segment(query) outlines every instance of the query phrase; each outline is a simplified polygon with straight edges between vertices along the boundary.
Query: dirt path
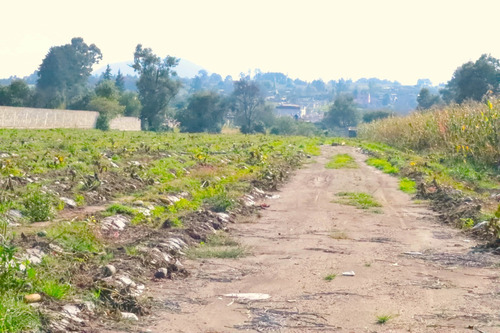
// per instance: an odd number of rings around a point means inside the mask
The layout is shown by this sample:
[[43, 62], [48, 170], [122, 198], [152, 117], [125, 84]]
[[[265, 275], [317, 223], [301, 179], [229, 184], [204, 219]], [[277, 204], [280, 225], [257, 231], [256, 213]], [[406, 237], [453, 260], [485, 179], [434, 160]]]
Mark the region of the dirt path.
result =
[[[161, 299], [165, 309], [153, 315], [150, 327], [141, 323], [140, 331], [157, 332], [333, 332], [500, 332], [500, 295], [498, 259], [489, 255], [471, 252], [475, 244], [459, 231], [439, 223], [434, 213], [421, 205], [413, 203], [409, 196], [398, 190], [397, 180], [364, 164], [365, 156], [348, 147], [324, 147], [322, 156], [298, 171], [279, 193], [281, 198], [267, 201], [271, 206], [252, 222], [231, 225], [231, 233], [251, 250], [251, 255], [241, 259], [222, 259], [191, 261], [184, 263], [193, 274], [185, 280], [167, 281], [154, 285], [155, 298]], [[372, 194], [383, 205], [379, 214], [332, 202], [339, 191], [360, 191]], [[360, 169], [329, 170], [323, 166], [334, 153], [348, 153], [356, 159]], [[256, 301], [240, 300], [222, 296], [231, 293], [262, 293], [270, 295], [269, 299]], [[384, 325], [376, 324], [377, 316], [392, 316]], [[341, 276], [346, 271], [355, 271], [355, 277]], [[338, 274], [331, 282], [323, 279], [330, 274]]]

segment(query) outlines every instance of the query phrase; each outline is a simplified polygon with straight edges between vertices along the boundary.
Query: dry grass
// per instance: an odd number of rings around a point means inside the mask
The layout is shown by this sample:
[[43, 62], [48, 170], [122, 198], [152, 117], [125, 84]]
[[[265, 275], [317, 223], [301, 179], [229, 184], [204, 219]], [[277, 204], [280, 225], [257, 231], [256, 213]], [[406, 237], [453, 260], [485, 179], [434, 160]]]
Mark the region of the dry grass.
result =
[[408, 149], [420, 152], [431, 151], [448, 157], [474, 161], [485, 165], [494, 166], [500, 162], [500, 100], [497, 99], [487, 103], [471, 103], [460, 105], [451, 105], [439, 110], [424, 112], [416, 112], [406, 117], [394, 117], [363, 125], [359, 131], [359, 137], [387, 144], [402, 149]]

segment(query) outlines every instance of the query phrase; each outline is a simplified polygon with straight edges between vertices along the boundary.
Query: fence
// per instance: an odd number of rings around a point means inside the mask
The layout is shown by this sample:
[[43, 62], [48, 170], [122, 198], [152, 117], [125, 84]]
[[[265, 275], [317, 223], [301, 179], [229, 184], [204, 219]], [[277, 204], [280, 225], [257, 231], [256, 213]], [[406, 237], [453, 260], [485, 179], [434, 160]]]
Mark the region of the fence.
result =
[[[69, 110], [47, 109], [42, 109], [18, 107], [12, 107], [0, 106], [0, 128], [35, 129], [70, 128], [90, 129], [95, 128], [96, 121], [99, 113], [94, 111], [79, 111]], [[140, 120], [134, 117], [119, 117], [110, 121], [110, 129], [129, 131], [141, 131]]]

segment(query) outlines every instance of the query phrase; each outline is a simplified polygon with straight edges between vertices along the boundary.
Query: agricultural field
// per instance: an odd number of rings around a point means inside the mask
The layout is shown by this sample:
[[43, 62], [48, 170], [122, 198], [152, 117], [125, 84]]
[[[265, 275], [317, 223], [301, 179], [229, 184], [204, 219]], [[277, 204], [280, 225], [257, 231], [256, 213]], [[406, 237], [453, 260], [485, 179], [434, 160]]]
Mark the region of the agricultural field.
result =
[[[81, 317], [102, 318], [118, 323], [151, 313], [155, 301], [142, 296], [149, 281], [185, 279], [191, 273], [181, 264], [185, 259], [244, 258], [251, 251], [225, 231], [230, 223], [244, 220], [263, 209], [258, 202], [269, 197], [295, 170], [310, 161], [312, 166], [324, 146], [356, 146], [357, 161], [346, 147], [329, 147], [339, 151], [315, 168], [320, 172], [357, 172], [368, 165], [399, 178], [399, 190], [409, 194], [421, 203], [427, 203], [440, 214], [441, 220], [468, 232], [481, 222], [487, 223], [480, 236], [491, 248], [500, 235], [500, 176], [494, 162], [498, 155], [498, 146], [493, 146], [498, 130], [498, 106], [494, 103], [476, 109], [478, 121], [492, 131], [480, 142], [468, 137], [463, 125], [444, 125], [446, 137], [433, 138], [431, 133], [444, 133], [439, 130], [424, 132], [434, 119], [445, 119], [438, 113], [416, 114], [407, 118], [397, 118], [376, 122], [361, 129], [361, 139], [288, 137], [269, 135], [104, 132], [91, 130], [0, 130], [0, 332], [17, 332], [41, 329], [58, 332], [76, 329]], [[368, 193], [348, 189], [327, 200], [340, 206], [354, 206], [371, 218], [383, 218], [384, 206]], [[404, 121], [420, 125], [421, 139], [396, 130], [403, 127]], [[329, 231], [331, 240], [351, 240], [348, 232]], [[447, 119], [460, 119], [452, 110], [445, 110]], [[336, 275], [329, 272], [325, 280], [332, 281]], [[476, 123], [467, 123], [466, 129], [476, 128]], [[363, 161], [359, 156], [360, 151], [369, 156]], [[466, 115], [462, 120], [470, 121], [471, 115]]]
[[[248, 214], [254, 209], [244, 203], [264, 194], [263, 189], [274, 189], [309, 156], [318, 154], [321, 140], [298, 137], [228, 135], [129, 133], [80, 130], [0, 130], [0, 332], [18, 332], [42, 327], [63, 331], [70, 328], [52, 326], [73, 315], [74, 306], [62, 307], [74, 299], [85, 305], [77, 311], [90, 311], [119, 319], [125, 313], [146, 314], [149, 306], [138, 298], [146, 281], [154, 277], [174, 279], [189, 274], [177, 260], [180, 250], [190, 243], [225, 246], [224, 225], [234, 217], [228, 213]], [[221, 230], [218, 239], [207, 237], [216, 230]], [[43, 303], [40, 311], [28, 303]]]

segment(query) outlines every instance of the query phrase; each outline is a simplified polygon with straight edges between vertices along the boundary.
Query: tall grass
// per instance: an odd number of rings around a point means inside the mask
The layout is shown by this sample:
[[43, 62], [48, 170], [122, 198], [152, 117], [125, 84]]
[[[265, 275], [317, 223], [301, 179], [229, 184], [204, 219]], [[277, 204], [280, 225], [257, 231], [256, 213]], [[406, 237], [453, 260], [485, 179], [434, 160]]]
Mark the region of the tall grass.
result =
[[492, 167], [496, 167], [500, 161], [500, 98], [487, 103], [468, 103], [461, 105], [451, 105], [439, 110], [424, 112], [416, 112], [406, 117], [394, 117], [363, 125], [359, 131], [359, 137], [380, 142], [402, 149], [408, 149], [419, 152], [430, 152], [442, 154], [448, 158], [458, 159], [473, 162]]

